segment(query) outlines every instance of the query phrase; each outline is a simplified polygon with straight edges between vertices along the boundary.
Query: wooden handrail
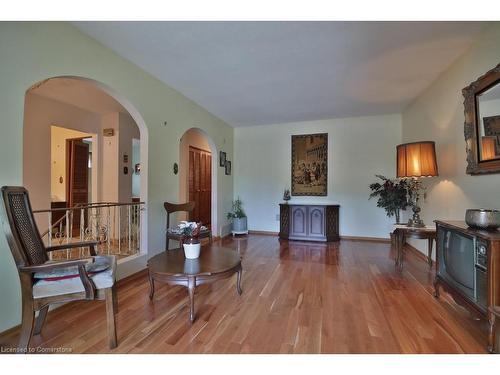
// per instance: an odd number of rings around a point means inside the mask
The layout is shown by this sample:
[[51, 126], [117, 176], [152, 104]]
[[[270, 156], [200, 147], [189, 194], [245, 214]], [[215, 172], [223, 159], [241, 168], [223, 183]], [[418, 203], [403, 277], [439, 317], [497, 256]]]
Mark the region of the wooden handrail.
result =
[[[72, 207], [60, 208], [51, 209], [43, 210], [34, 210], [32, 214], [37, 214], [53, 212], [68, 211], [80, 210], [96, 208], [118, 207], [121, 206], [137, 206], [144, 205], [145, 202], [118, 203], [108, 202], [99, 202], [101, 203], [83, 204], [78, 204]], [[56, 228], [62, 221], [66, 220], [65, 216], [59, 218], [56, 222], [50, 225], [50, 228], [41, 234], [42, 237], [46, 236], [51, 228]]]
[[83, 205], [77, 205], [72, 207], [60, 208], [49, 209], [41, 210], [34, 210], [33, 212], [34, 214], [43, 213], [63, 211], [70, 211], [82, 209], [95, 208], [109, 207], [120, 206], [127, 206], [142, 205], [146, 204], [143, 202], [119, 203], [107, 202], [101, 202], [103, 203], [98, 203]]

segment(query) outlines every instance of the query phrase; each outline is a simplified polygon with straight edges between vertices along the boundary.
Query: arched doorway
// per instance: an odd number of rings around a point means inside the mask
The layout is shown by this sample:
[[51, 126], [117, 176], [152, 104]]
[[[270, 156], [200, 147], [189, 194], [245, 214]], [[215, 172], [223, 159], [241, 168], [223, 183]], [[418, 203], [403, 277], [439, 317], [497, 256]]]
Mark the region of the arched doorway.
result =
[[147, 252], [147, 216], [142, 208], [147, 201], [148, 165], [148, 132], [145, 122], [135, 107], [125, 98], [107, 85], [91, 79], [73, 76], [58, 76], [38, 82], [26, 90], [25, 101], [23, 146], [23, 183], [29, 190], [34, 210], [41, 210], [35, 217], [46, 242], [96, 239], [101, 242], [103, 252], [113, 253], [118, 247], [120, 262], [130, 256]]
[[214, 142], [211, 138], [204, 130], [197, 128], [190, 128], [181, 136], [179, 147], [179, 202], [196, 201], [195, 210], [192, 217], [180, 216], [180, 220], [190, 219], [200, 221], [205, 225], [209, 225], [213, 235], [217, 234], [218, 227], [217, 212], [217, 192], [218, 152]]

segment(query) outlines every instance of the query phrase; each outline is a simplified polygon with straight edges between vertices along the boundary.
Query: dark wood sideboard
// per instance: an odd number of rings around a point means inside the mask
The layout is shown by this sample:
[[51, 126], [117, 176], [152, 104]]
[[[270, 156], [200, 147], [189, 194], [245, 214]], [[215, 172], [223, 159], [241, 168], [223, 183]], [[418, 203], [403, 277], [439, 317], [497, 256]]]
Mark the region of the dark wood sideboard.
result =
[[288, 204], [280, 204], [280, 230], [279, 235], [280, 239], [293, 240], [320, 241], [327, 242], [335, 241], [339, 240], [339, 205], [325, 204], [298, 204], [290, 203]]
[[436, 221], [437, 236], [436, 257], [436, 274], [434, 282], [434, 296], [439, 298], [439, 290], [440, 286], [452, 295], [455, 301], [482, 317], [487, 319], [489, 326], [488, 344], [487, 348], [490, 352], [499, 351], [495, 344], [496, 338], [495, 316], [494, 312], [500, 304], [500, 231], [487, 231], [470, 228], [465, 222], [457, 221]]

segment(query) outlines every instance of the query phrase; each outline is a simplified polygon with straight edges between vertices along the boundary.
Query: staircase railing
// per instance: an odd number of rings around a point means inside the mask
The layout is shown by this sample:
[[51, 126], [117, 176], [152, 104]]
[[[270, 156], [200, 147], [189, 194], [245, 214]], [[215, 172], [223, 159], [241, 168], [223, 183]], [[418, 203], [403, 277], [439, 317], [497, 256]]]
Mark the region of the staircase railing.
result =
[[[47, 229], [41, 234], [44, 241], [47, 246], [84, 241], [98, 241], [97, 254], [114, 254], [121, 258], [140, 253], [141, 233], [141, 213], [145, 208], [144, 202], [123, 203], [101, 202], [89, 204], [80, 204], [73, 207], [57, 208], [34, 211], [35, 217], [42, 221], [47, 220]], [[88, 250], [83, 248], [77, 248], [48, 253], [53, 259], [71, 259], [80, 257], [88, 254]], [[46, 215], [45, 220], [42, 215]]]

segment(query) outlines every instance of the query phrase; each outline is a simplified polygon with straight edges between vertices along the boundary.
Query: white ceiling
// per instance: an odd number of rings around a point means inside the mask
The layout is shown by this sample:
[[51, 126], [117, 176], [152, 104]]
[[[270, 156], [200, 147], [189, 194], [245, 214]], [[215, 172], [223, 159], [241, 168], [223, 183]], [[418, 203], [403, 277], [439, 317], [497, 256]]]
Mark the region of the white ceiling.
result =
[[434, 80], [475, 41], [487, 24], [479, 22], [74, 22], [75, 26], [158, 78], [233, 126], [241, 126], [343, 117], [398, 113]]
[[65, 77], [55, 77], [47, 80], [36, 85], [30, 89], [31, 93], [69, 104], [96, 114], [102, 115], [115, 112], [128, 113], [122, 105], [109, 95], [92, 83], [82, 79]]

